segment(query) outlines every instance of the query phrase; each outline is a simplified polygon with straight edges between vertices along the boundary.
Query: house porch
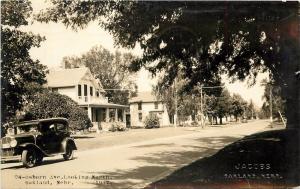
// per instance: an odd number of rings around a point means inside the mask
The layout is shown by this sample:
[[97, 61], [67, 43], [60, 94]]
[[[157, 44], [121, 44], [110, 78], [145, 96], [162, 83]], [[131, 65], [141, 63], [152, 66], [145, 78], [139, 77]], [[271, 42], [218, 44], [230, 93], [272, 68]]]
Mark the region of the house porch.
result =
[[109, 131], [113, 124], [117, 124], [123, 126], [121, 127], [126, 128], [126, 109], [128, 109], [128, 106], [121, 105], [115, 104], [90, 104], [84, 107], [87, 111], [88, 112], [88, 116], [92, 122], [93, 126], [93, 127], [89, 129], [93, 131], [100, 132], [101, 130], [105, 131]]

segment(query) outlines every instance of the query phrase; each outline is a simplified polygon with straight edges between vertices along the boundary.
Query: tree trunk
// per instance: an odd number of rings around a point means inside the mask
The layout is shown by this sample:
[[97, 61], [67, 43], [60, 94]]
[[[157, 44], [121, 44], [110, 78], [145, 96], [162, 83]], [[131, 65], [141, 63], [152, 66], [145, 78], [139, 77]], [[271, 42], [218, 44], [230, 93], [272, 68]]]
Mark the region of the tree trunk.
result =
[[[299, 62], [300, 58], [300, 37], [299, 30], [296, 39], [289, 37], [282, 41], [281, 45], [282, 49], [281, 62], [281, 66], [279, 66], [280, 72], [284, 81], [281, 82], [281, 86], [283, 94], [286, 100], [286, 107], [287, 129], [300, 129], [300, 96], [299, 98], [300, 90], [300, 66]], [[277, 79], [280, 80], [280, 78]]]
[[217, 117], [214, 117], [215, 121], [216, 126], [218, 124]]
[[220, 123], [221, 126], [222, 124], [222, 117], [219, 117]]
[[213, 121], [211, 116], [208, 117], [210, 124], [211, 125], [213, 125]]
[[[299, 95], [300, 91], [299, 81], [298, 83], [294, 82], [296, 83], [291, 83], [290, 87], [287, 88], [294, 88], [292, 89], [287, 89], [288, 93], [288, 95], [286, 99], [286, 112], [287, 124], [287, 128], [291, 128], [296, 129], [294, 128], [300, 129], [300, 108], [300, 100]], [[292, 87], [293, 86], [295, 87]]]

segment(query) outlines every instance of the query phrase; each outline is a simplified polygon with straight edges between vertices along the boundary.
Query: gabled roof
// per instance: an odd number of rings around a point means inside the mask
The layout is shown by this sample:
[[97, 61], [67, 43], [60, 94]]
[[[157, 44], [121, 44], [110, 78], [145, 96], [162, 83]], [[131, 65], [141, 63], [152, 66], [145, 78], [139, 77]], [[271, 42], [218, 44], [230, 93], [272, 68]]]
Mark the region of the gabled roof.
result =
[[93, 75], [91, 73], [88, 67], [81, 67], [79, 68], [66, 69], [54, 70], [50, 70], [46, 77], [47, 81], [47, 82], [46, 86], [49, 87], [53, 88], [54, 87], [66, 87], [75, 86], [79, 84], [80, 80], [84, 78], [87, 75], [91, 75], [92, 79], [91, 81], [96, 85], [100, 87], [100, 92], [105, 92], [101, 83], [99, 80], [100, 79], [95, 79]]
[[139, 102], [157, 102], [162, 100], [157, 99], [157, 97], [153, 94], [150, 92], [139, 92], [136, 97], [131, 98], [129, 101], [130, 103]]
[[47, 86], [50, 87], [63, 87], [74, 86], [78, 84], [79, 82], [89, 70], [85, 67], [82, 67], [78, 68], [69, 69], [55, 70], [50, 70], [46, 77], [47, 81]]

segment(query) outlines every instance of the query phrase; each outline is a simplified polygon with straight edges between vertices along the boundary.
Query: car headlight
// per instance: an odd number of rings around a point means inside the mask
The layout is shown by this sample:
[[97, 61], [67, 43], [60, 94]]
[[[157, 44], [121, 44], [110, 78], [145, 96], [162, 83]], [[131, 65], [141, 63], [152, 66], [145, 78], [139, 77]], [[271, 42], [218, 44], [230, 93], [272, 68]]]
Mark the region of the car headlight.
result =
[[10, 146], [12, 147], [16, 147], [17, 145], [17, 140], [13, 139], [10, 141]]

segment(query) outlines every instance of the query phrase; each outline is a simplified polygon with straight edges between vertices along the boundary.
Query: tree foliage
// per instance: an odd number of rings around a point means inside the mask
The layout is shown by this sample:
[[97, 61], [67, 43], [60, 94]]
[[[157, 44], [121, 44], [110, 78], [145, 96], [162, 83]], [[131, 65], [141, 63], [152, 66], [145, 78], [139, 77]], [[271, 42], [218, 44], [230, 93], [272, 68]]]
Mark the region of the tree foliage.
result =
[[[300, 101], [299, 80], [295, 75], [299, 70], [300, 49], [299, 36], [299, 3], [295, 2], [198, 2], [194, 1], [183, 2], [109, 1], [52, 1], [53, 6], [37, 16], [39, 20], [47, 22], [52, 21], [60, 21], [66, 25], [76, 29], [87, 26], [89, 22], [96, 21], [113, 35], [117, 45], [133, 48], [138, 42], [144, 52], [140, 60], [134, 62], [130, 67], [134, 70], [139, 70], [142, 66], [154, 73], [165, 71], [164, 82], [165, 86], [171, 86], [179, 70], [183, 71], [184, 78], [188, 78], [187, 86], [191, 88], [201, 82], [208, 81], [221, 73], [229, 75], [232, 80], [243, 80], [247, 78], [249, 82], [253, 84], [258, 73], [269, 71], [270, 75], [274, 81], [284, 88], [288, 106], [292, 106]], [[299, 105], [296, 110], [288, 107], [288, 124], [290, 128], [299, 127], [300, 117]]]
[[[197, 116], [201, 113], [201, 86], [195, 86], [191, 91], [185, 91], [184, 88], [186, 85], [186, 81], [178, 75], [177, 82], [170, 87], [165, 88], [158, 84], [154, 88], [154, 92], [164, 103], [168, 111], [170, 117], [174, 117], [176, 108], [176, 103], [175, 97], [177, 100], [177, 106], [178, 122], [180, 123], [188, 120], [191, 116], [193, 120], [201, 119]], [[213, 81], [215, 82], [210, 82], [210, 86], [218, 86], [213, 88], [203, 88], [202, 101], [203, 99], [203, 114], [211, 120], [215, 119], [217, 124], [218, 117], [222, 125], [222, 118], [230, 116], [234, 116], [238, 121], [238, 117], [242, 116], [249, 108], [247, 102], [239, 95], [235, 94], [231, 95], [227, 89], [223, 87], [222, 88], [223, 84], [218, 80]], [[160, 83], [161, 79], [157, 82]], [[254, 106], [253, 104], [250, 106]]]
[[39, 119], [57, 117], [63, 117], [69, 119], [70, 123], [70, 128], [74, 130], [81, 130], [86, 129], [93, 126], [88, 116], [87, 111], [79, 107], [77, 103], [67, 96], [59, 94], [54, 92], [45, 91], [37, 95], [37, 96], [29, 106], [25, 115], [25, 120]]
[[45, 71], [46, 67], [40, 64], [38, 60], [33, 60], [29, 54], [29, 50], [33, 47], [39, 47], [40, 43], [43, 39], [41, 36], [30, 33], [27, 33], [20, 30], [20, 26], [28, 25], [28, 19], [32, 12], [31, 2], [20, 0], [18, 1], [5, 1], [1, 2], [1, 80], [1, 109], [2, 113], [1, 118], [1, 123], [4, 123], [12, 119], [15, 115], [17, 110], [21, 110], [24, 104], [28, 103], [33, 95], [37, 92], [41, 90], [41, 85], [45, 83]]
[[233, 94], [231, 98], [231, 102], [229, 106], [229, 110], [230, 114], [234, 116], [237, 122], [238, 117], [243, 115], [243, 114], [245, 111], [246, 105], [247, 107], [247, 102], [238, 94]]
[[[188, 81], [183, 75], [181, 71], [179, 71], [176, 78], [176, 82], [174, 82], [172, 86], [166, 87], [164, 84], [164, 73], [159, 78], [156, 86], [154, 86], [154, 92], [158, 97], [160, 99], [164, 102], [168, 111], [169, 117], [174, 117], [175, 113], [175, 98], [177, 98], [177, 110], [179, 121], [186, 121], [190, 115], [194, 121], [200, 110], [201, 104], [201, 97], [200, 91], [201, 85], [194, 86], [192, 90], [186, 90]], [[208, 101], [212, 99], [211, 96], [219, 96], [222, 92], [222, 87], [219, 88], [212, 88], [214, 89], [208, 88], [203, 91], [203, 100], [205, 95], [208, 103], [203, 102], [203, 106], [204, 114], [207, 115], [209, 110], [211, 114], [210, 104]], [[223, 85], [221, 82], [221, 78], [218, 76], [214, 78], [201, 84], [207, 86], [219, 86]]]
[[222, 118], [228, 115], [229, 115], [230, 108], [229, 110], [230, 103], [230, 99], [231, 97], [229, 91], [227, 89], [223, 89], [221, 95], [218, 97], [217, 98], [215, 109], [216, 113], [220, 120], [220, 124], [222, 124]]
[[[134, 83], [134, 74], [129, 72], [128, 67], [135, 58], [131, 53], [120, 53], [118, 50], [114, 53], [109, 52], [109, 51], [101, 46], [95, 46], [86, 53], [78, 57], [75, 56], [71, 57], [64, 57], [63, 62], [65, 68], [72, 68], [76, 67], [85, 66], [89, 68], [94, 76], [99, 79], [104, 89], [110, 89], [106, 91], [106, 95], [111, 102], [121, 104], [128, 104], [128, 98], [136, 93], [136, 86]], [[130, 89], [128, 90], [120, 90], [122, 89]]]

